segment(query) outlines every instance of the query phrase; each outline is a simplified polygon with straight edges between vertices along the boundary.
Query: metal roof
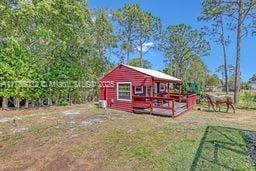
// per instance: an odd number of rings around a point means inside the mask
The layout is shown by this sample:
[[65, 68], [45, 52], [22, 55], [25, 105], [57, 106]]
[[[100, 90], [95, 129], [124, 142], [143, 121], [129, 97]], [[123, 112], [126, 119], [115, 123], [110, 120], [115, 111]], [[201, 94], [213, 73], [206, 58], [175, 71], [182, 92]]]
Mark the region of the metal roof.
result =
[[166, 80], [173, 81], [181, 82], [181, 79], [176, 78], [172, 76], [166, 74], [156, 70], [148, 69], [137, 67], [132, 66], [123, 64], [121, 64], [129, 68], [133, 69], [142, 73], [146, 74], [155, 78]]

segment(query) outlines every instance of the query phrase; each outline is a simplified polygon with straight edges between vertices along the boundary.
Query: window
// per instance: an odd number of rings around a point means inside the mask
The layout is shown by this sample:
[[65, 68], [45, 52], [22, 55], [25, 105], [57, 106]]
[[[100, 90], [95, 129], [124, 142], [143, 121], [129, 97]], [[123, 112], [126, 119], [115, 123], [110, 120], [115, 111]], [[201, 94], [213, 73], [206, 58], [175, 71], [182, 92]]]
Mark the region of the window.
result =
[[159, 90], [161, 91], [159, 92], [164, 92], [165, 90], [165, 84], [164, 83], [160, 83], [160, 85], [158, 86], [160, 86]]
[[135, 89], [135, 94], [143, 94], [143, 86], [136, 86]]
[[119, 100], [130, 101], [131, 99], [131, 83], [117, 83], [117, 99]]

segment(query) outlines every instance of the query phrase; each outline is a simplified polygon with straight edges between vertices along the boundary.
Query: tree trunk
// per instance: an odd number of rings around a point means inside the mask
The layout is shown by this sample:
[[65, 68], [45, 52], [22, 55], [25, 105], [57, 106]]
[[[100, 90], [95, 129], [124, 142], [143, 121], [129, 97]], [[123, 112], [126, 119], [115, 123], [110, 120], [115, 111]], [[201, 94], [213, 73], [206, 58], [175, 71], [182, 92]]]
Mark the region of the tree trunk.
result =
[[142, 52], [143, 48], [143, 44], [141, 43], [140, 43], [140, 67], [143, 67], [143, 50]]
[[227, 95], [228, 93], [228, 74], [227, 65], [227, 61], [226, 46], [224, 33], [224, 29], [223, 22], [221, 23], [222, 29], [221, 27], [222, 32], [221, 37], [221, 42], [223, 50], [224, 64], [224, 75], [225, 81], [224, 80], [225, 91]]
[[42, 107], [44, 104], [43, 100], [40, 98], [39, 101], [39, 107]]
[[33, 99], [31, 102], [31, 108], [35, 108], [35, 101]]
[[129, 50], [127, 50], [127, 65], [129, 65]]
[[21, 101], [19, 97], [15, 97], [14, 99], [14, 103], [15, 109], [20, 109], [20, 101]]
[[53, 102], [52, 104], [52, 99], [50, 98], [48, 98], [48, 103], [47, 101], [48, 106], [52, 106]]
[[4, 97], [3, 96], [2, 103], [2, 110], [8, 110], [8, 98]]
[[72, 104], [72, 95], [70, 93], [68, 96], [69, 102], [70, 107]]
[[243, 14], [242, 4], [242, 0], [238, 0], [239, 11], [237, 27], [237, 45], [236, 60], [235, 77], [235, 83], [234, 100], [235, 104], [237, 105], [239, 101], [239, 97], [240, 83], [240, 63], [241, 51], [242, 35], [242, 20]]
[[25, 109], [28, 109], [29, 107], [29, 100], [26, 99], [25, 102]]
[[[129, 44], [129, 46], [131, 45], [131, 35], [132, 33], [131, 28], [129, 28], [128, 33], [127, 41]], [[127, 65], [129, 65], [129, 62], [130, 58], [129, 60], [130, 54], [130, 48], [131, 47], [127, 47], [128, 48], [127, 51]]]

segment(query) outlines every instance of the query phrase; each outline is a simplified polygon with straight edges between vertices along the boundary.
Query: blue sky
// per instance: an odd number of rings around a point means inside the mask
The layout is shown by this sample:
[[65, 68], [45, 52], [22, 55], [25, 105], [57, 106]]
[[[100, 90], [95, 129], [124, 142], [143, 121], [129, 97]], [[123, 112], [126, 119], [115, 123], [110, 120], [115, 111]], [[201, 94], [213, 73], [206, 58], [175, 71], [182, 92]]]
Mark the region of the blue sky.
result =
[[[197, 18], [200, 14], [201, 6], [201, 0], [89, 0], [89, 6], [92, 8], [109, 8], [116, 9], [122, 7], [126, 3], [136, 3], [140, 5], [143, 9], [150, 12], [161, 19], [163, 27], [164, 29], [169, 25], [184, 23], [190, 25], [195, 28], [199, 29], [204, 26], [205, 23], [199, 22], [198, 23]], [[243, 39], [242, 53], [241, 62], [241, 67], [242, 77], [243, 81], [247, 81], [252, 75], [252, 74], [256, 74], [256, 55], [255, 51], [256, 47], [256, 37], [247, 37]], [[223, 60], [221, 48], [215, 44], [211, 44], [211, 52], [209, 56], [201, 57], [205, 62], [212, 73], [215, 73], [217, 66], [223, 64]], [[162, 70], [165, 65], [164, 61], [165, 57], [160, 51], [152, 50], [146, 54], [144, 58], [150, 61], [153, 65], [153, 69]], [[231, 39], [231, 43], [228, 48], [228, 63], [235, 65], [236, 43], [235, 34], [229, 31], [232, 36]]]

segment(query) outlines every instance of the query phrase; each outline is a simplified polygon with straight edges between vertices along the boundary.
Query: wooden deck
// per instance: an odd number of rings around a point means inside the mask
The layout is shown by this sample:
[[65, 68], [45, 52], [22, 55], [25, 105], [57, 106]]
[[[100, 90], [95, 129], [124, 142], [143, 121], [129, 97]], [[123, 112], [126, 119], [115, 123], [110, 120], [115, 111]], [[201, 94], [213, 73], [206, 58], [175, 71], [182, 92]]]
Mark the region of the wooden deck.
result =
[[140, 96], [133, 96], [132, 107], [133, 105], [133, 112], [138, 113], [147, 113], [159, 115], [163, 116], [176, 117], [188, 111], [193, 108], [196, 104], [196, 95], [194, 94], [187, 94], [184, 100], [182, 100], [184, 102], [180, 102], [181, 100], [176, 100], [172, 98], [168, 97], [164, 97]]
[[[175, 102], [175, 113], [173, 114], [172, 110], [159, 108], [155, 107], [153, 107], [153, 109], [152, 114], [156, 115], [172, 117], [176, 117], [184, 113], [189, 110], [186, 103], [183, 103]], [[141, 113], [150, 114], [150, 109], [143, 109], [135, 108], [134, 110], [133, 108], [134, 113]], [[164, 104], [161, 106], [166, 107], [167, 107], [167, 104]]]

